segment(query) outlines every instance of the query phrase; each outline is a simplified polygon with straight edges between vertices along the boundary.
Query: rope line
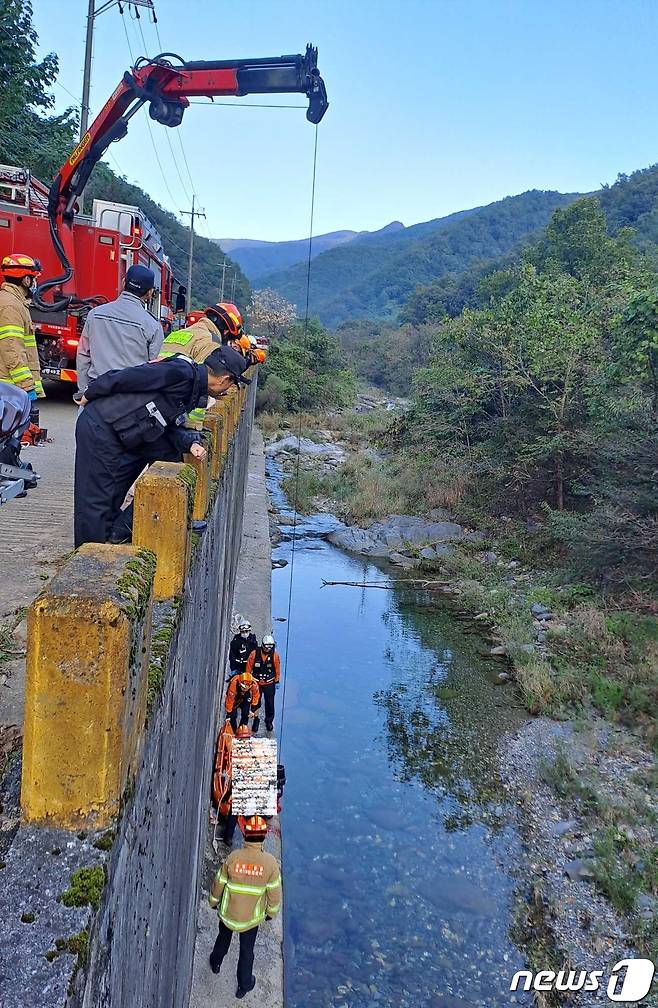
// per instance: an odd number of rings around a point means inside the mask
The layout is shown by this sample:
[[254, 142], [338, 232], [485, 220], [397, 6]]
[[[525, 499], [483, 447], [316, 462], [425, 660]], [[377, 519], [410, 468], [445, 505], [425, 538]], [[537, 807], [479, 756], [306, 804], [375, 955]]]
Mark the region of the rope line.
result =
[[[298, 447], [295, 476], [294, 520], [293, 524], [288, 601], [286, 635], [286, 647], [284, 667], [284, 679], [280, 721], [279, 744], [279, 761], [282, 762], [283, 740], [283, 732], [288, 671], [291, 619], [298, 516], [298, 502], [301, 452], [300, 447], [302, 431], [302, 416], [300, 411], [298, 426]], [[305, 313], [303, 334], [305, 341], [308, 334], [310, 294], [310, 288], [316, 183], [317, 156], [318, 142], [318, 124], [315, 128], [310, 217], [306, 279]]]

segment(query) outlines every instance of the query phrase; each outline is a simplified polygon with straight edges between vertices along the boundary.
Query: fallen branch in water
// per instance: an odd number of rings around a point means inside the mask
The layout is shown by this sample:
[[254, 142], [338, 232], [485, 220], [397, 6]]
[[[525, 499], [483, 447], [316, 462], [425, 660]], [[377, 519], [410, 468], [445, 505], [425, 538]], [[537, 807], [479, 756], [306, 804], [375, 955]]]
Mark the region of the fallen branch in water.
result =
[[397, 578], [385, 582], [327, 581], [322, 578], [322, 587], [331, 586], [350, 586], [362, 588], [380, 588], [392, 590], [393, 586], [400, 584], [409, 584], [424, 589], [433, 589], [440, 590], [448, 586], [451, 583], [444, 581], [403, 578]]

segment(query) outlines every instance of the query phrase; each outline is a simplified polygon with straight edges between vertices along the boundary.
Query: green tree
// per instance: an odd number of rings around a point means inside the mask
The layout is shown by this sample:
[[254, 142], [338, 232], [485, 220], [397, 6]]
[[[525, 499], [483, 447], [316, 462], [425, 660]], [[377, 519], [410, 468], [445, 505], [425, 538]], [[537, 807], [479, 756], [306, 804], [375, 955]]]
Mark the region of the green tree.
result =
[[0, 162], [30, 167], [39, 178], [50, 179], [64, 160], [75, 142], [76, 117], [71, 109], [60, 115], [47, 114], [55, 102], [48, 89], [56, 79], [59, 67], [57, 55], [50, 53], [38, 63], [36, 57], [37, 35], [33, 25], [32, 4], [27, 0], [0, 0]]
[[260, 368], [259, 382], [262, 386], [259, 395], [259, 408], [297, 412], [303, 410], [311, 411], [348, 405], [354, 399], [354, 377], [341, 358], [338, 340], [328, 334], [315, 319], [306, 323], [299, 321], [293, 324], [286, 334], [277, 338], [271, 346], [266, 364]]

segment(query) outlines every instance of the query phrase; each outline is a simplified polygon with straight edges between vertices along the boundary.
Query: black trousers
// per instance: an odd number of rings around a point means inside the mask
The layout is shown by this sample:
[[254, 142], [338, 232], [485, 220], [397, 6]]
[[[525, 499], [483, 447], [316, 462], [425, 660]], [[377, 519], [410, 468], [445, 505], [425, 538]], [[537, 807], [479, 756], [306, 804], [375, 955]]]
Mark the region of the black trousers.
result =
[[180, 461], [181, 457], [165, 437], [139, 451], [129, 451], [124, 447], [111, 426], [98, 415], [92, 403], [82, 410], [78, 418], [75, 431], [76, 443], [74, 496], [74, 544], [76, 548], [86, 542], [106, 543], [116, 521], [120, 519], [121, 507], [127, 491], [146, 465], [154, 461]]
[[233, 710], [229, 716], [231, 725], [235, 733], [237, 730], [238, 724], [237, 720], [239, 711], [241, 715], [240, 725], [248, 724], [251, 707], [251, 696], [249, 693], [241, 703], [234, 706]]
[[79, 415], [75, 429], [76, 445], [74, 495], [74, 544], [76, 548], [86, 542], [107, 543], [114, 522], [117, 518], [126, 493], [146, 464], [142, 456], [126, 450], [112, 428], [88, 406]]
[[[237, 969], [237, 981], [240, 988], [245, 989], [250, 986], [253, 973], [254, 947], [258, 930], [258, 926], [247, 931], [239, 933], [240, 947]], [[232, 931], [220, 920], [219, 925], [219, 932], [210, 957], [214, 969], [220, 966], [230, 946], [233, 935]]]
[[266, 730], [272, 730], [275, 714], [275, 683], [269, 684], [260, 684], [260, 698], [259, 705], [253, 725], [254, 732], [257, 732], [260, 722], [260, 706], [264, 701]]
[[222, 834], [222, 838], [225, 844], [231, 846], [237, 824], [238, 815], [232, 813], [228, 813]]

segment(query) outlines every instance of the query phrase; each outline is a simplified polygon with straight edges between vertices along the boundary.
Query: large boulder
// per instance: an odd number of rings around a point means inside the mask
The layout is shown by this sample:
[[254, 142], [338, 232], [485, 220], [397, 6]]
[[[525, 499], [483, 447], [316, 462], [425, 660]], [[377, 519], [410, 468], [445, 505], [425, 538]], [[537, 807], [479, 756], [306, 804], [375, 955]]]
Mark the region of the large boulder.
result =
[[331, 443], [319, 444], [307, 438], [301, 438], [291, 435], [273, 442], [266, 447], [266, 454], [272, 457], [276, 457], [283, 454], [291, 454], [295, 455], [299, 453], [302, 458], [325, 460], [333, 460], [341, 463], [345, 458], [345, 451], [341, 446]]

